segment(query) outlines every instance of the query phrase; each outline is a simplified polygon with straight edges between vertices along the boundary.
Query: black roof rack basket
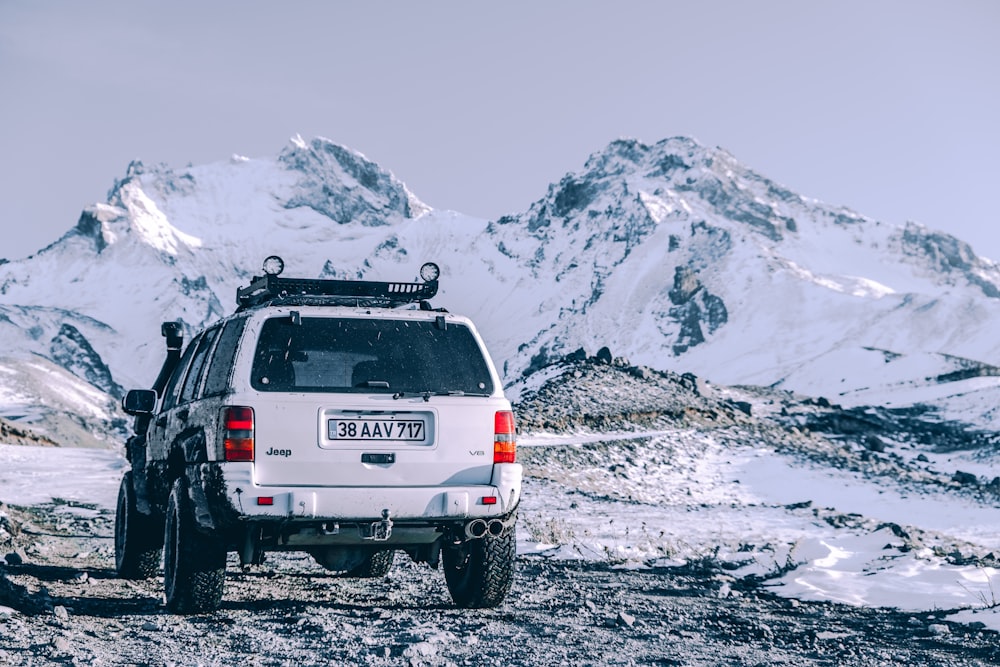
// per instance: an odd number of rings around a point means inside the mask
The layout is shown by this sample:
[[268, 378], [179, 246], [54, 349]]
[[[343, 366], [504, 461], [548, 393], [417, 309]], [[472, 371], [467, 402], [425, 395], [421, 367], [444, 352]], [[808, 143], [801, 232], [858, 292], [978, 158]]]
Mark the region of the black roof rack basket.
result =
[[436, 279], [421, 283], [284, 278], [269, 274], [255, 277], [249, 286], [236, 289], [238, 310], [267, 305], [336, 305], [366, 307], [391, 307], [428, 300], [436, 295], [439, 283]]

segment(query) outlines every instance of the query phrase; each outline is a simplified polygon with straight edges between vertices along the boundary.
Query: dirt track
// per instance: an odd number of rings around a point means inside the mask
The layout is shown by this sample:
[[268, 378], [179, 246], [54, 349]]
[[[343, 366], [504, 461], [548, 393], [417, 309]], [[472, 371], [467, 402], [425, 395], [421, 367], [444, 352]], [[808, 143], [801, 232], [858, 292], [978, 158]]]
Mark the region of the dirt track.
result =
[[167, 614], [161, 603], [161, 581], [128, 582], [114, 578], [110, 512], [51, 505], [41, 507], [4, 509], [14, 522], [23, 522], [16, 542], [24, 563], [3, 566], [8, 600], [22, 586], [19, 604], [28, 613], [0, 614], [0, 660], [3, 664], [150, 665], [318, 665], [339, 664], [388, 665], [510, 664], [539, 665], [985, 665], [1000, 662], [1000, 644], [995, 633], [947, 623], [934, 614], [911, 614], [822, 603], [800, 603], [771, 596], [764, 589], [737, 583], [712, 566], [662, 569], [619, 570], [608, 564], [520, 558], [517, 585], [505, 604], [497, 610], [469, 611], [452, 608], [441, 574], [413, 564], [401, 553], [388, 580], [350, 580], [331, 575], [303, 554], [276, 554], [262, 567], [245, 574], [231, 561], [224, 604], [217, 613], [187, 617]]

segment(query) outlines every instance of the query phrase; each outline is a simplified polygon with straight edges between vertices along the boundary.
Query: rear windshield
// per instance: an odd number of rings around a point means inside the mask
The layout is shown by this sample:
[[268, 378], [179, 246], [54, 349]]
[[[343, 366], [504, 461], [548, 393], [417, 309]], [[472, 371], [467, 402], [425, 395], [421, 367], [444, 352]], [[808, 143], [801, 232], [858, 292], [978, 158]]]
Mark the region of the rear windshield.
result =
[[297, 324], [289, 317], [269, 319], [264, 323], [258, 343], [252, 372], [251, 385], [259, 391], [434, 393], [493, 394], [494, 387], [487, 363], [477, 342], [469, 328], [463, 325], [438, 321], [375, 320], [351, 318], [301, 318]]

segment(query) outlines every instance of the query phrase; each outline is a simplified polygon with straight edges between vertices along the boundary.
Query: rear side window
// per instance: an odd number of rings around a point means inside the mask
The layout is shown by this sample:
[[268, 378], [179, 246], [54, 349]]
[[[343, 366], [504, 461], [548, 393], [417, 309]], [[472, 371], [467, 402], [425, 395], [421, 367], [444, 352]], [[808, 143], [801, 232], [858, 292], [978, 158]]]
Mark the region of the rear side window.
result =
[[264, 322], [255, 354], [251, 385], [260, 391], [351, 392], [424, 392], [441, 393], [452, 392], [477, 395], [492, 395], [494, 387], [487, 363], [475, 338], [467, 326], [440, 321], [371, 320], [352, 318], [301, 318], [300, 324], [293, 324], [291, 318], [274, 318]]
[[194, 356], [183, 387], [180, 398], [180, 402], [183, 403], [190, 401], [194, 397], [202, 376], [209, 351], [215, 339], [219, 332], [219, 328], [217, 327], [205, 332], [198, 346]]
[[172, 408], [177, 402], [181, 381], [184, 377], [188, 366], [193, 355], [200, 342], [201, 338], [199, 335], [193, 339], [187, 347], [169, 379], [164, 391], [162, 410], [167, 410]]
[[231, 320], [225, 324], [218, 341], [207, 372], [203, 396], [214, 396], [224, 393], [227, 389], [238, 344], [248, 319], [244, 317]]

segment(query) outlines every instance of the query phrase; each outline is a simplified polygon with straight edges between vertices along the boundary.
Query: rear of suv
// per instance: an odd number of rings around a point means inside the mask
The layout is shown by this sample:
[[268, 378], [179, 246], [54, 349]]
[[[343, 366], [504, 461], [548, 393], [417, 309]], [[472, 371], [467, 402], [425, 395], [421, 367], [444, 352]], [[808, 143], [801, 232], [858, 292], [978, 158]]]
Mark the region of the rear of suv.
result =
[[516, 461], [515, 419], [483, 342], [470, 320], [429, 306], [437, 290], [438, 267], [427, 263], [421, 270], [424, 283], [390, 283], [280, 278], [281, 260], [269, 257], [262, 276], [237, 292], [238, 312], [198, 334], [184, 348], [178, 322], [163, 324], [168, 356], [152, 390], [130, 390], [122, 403], [136, 418], [135, 434], [126, 445], [131, 470], [124, 475], [119, 494], [115, 534], [116, 568], [122, 578], [144, 578], [156, 575], [162, 550], [166, 606], [174, 612], [189, 613], [212, 610], [221, 603], [227, 554], [235, 550], [243, 566], [261, 564], [267, 551], [308, 551], [323, 567], [352, 576], [375, 577], [387, 575], [397, 550], [443, 571], [454, 602], [461, 607], [494, 607], [505, 599], [514, 577], [516, 511], [520, 499], [522, 468]]

